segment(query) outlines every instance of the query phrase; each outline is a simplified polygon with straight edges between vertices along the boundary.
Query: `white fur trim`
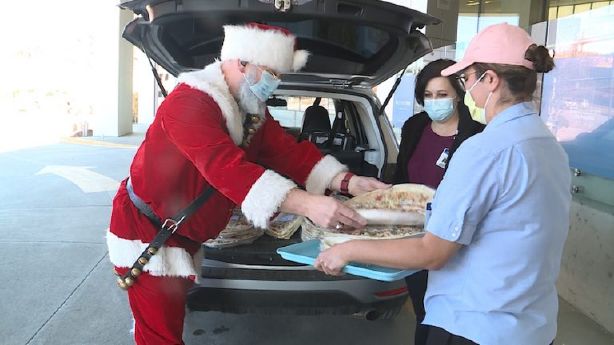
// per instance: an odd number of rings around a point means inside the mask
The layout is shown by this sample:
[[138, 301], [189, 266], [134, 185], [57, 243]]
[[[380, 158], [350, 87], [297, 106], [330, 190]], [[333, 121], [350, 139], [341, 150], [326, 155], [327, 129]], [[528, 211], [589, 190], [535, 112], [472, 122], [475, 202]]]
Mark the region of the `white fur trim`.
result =
[[295, 72], [303, 68], [306, 64], [308, 60], [310, 54], [308, 51], [304, 50], [298, 50], [294, 52], [293, 71], [296, 71]]
[[245, 115], [241, 112], [237, 103], [229, 89], [221, 69], [221, 62], [218, 61], [207, 66], [203, 69], [198, 71], [182, 73], [178, 78], [178, 83], [183, 83], [201, 91], [206, 93], [213, 98], [220, 108], [230, 135], [236, 145], [240, 145], [243, 138], [243, 124]]
[[[202, 253], [198, 253], [192, 257], [184, 248], [163, 246], [156, 254], [152, 256], [149, 262], [144, 266], [144, 270], [153, 276], [163, 276], [184, 277], [195, 276], [197, 281], [200, 279], [200, 271], [201, 261], [195, 262], [199, 256], [202, 260]], [[149, 244], [138, 240], [131, 240], [123, 239], [114, 234], [109, 229], [106, 238], [111, 263], [117, 267], [130, 268]]]
[[268, 227], [269, 220], [278, 210], [281, 204], [285, 199], [290, 190], [297, 187], [295, 183], [271, 170], [266, 170], [252, 186], [241, 206], [241, 210], [248, 220], [252, 222], [255, 226], [263, 229]]
[[349, 170], [346, 166], [337, 161], [332, 155], [326, 155], [314, 166], [307, 178], [305, 186], [306, 190], [311, 193], [322, 195], [329, 186], [333, 178], [340, 173]]
[[295, 66], [298, 65], [303, 66], [306, 62], [307, 56], [303, 53], [299, 53], [301, 61], [295, 61], [295, 36], [286, 34], [275, 30], [264, 30], [254, 27], [249, 27], [242, 25], [224, 25], [225, 36], [223, 45], [221, 51], [221, 60], [238, 59], [259, 65], [266, 66], [280, 73], [286, 73], [292, 71], [296, 71]]

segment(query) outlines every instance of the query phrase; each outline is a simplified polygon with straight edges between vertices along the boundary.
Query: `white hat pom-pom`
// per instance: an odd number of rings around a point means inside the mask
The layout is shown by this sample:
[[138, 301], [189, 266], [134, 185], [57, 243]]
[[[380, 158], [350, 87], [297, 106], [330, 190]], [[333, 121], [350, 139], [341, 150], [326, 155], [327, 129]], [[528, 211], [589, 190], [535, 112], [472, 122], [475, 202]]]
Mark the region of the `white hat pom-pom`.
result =
[[301, 69], [306, 65], [308, 58], [310, 54], [308, 51], [304, 50], [297, 50], [294, 52], [293, 65], [293, 71], [297, 71]]

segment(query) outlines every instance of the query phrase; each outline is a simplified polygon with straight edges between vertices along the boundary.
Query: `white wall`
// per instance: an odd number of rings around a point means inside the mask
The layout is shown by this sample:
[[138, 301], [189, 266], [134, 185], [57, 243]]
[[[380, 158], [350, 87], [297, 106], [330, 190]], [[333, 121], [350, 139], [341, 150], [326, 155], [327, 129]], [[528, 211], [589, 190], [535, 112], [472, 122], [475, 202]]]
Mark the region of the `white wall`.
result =
[[148, 125], [152, 123], [155, 115], [155, 90], [154, 86], [156, 82], [154, 78], [149, 64], [144, 53], [142, 51], [135, 49], [134, 70], [134, 90], [138, 96], [138, 105], [137, 109], [138, 113], [138, 123], [144, 125]]

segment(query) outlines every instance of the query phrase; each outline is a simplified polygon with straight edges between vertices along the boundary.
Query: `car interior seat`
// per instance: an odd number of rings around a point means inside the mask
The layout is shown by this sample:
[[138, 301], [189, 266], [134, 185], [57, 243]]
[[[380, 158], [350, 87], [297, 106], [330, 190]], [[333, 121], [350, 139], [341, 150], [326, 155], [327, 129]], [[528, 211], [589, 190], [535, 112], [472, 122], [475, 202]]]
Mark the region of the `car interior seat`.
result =
[[307, 108], [304, 113], [302, 129], [299, 137], [299, 141], [308, 140], [319, 146], [321, 146], [325, 144], [329, 137], [331, 129], [331, 125], [328, 110], [322, 106], [319, 106], [320, 98], [316, 98], [313, 104]]
[[343, 164], [347, 165], [351, 172], [364, 176], [377, 176], [379, 170], [377, 167], [365, 161], [365, 150], [357, 148], [357, 140], [355, 136], [351, 134], [346, 124], [348, 120], [348, 111], [353, 114], [351, 109], [347, 109], [341, 104], [336, 104], [337, 113], [332, 125], [330, 119], [330, 115], [327, 109], [319, 105], [320, 99], [317, 97], [313, 104], [304, 111], [303, 124], [299, 137], [299, 141], [308, 140], [315, 144], [324, 155], [329, 154], [333, 156]]

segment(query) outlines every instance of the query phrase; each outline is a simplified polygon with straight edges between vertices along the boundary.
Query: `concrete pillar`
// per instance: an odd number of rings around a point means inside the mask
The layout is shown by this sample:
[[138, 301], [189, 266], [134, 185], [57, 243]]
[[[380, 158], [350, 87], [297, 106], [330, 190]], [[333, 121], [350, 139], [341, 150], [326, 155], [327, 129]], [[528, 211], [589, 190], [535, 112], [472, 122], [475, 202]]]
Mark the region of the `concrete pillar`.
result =
[[118, 54], [118, 63], [117, 78], [118, 82], [117, 95], [118, 100], [117, 113], [117, 134], [118, 136], [132, 133], [133, 113], [133, 50], [133, 45], [121, 37], [124, 26], [133, 20], [133, 14], [129, 11], [122, 10], [119, 17]]
[[94, 136], [120, 136], [132, 133], [133, 48], [131, 44], [121, 37], [124, 26], [132, 20], [133, 16], [130, 11], [122, 10], [119, 7], [106, 5], [100, 8], [101, 12], [96, 12], [99, 18], [105, 18], [104, 31], [101, 32], [97, 50], [104, 58], [97, 59], [97, 71], [93, 71], [98, 80], [94, 81], [100, 86], [96, 89], [99, 94], [94, 109], [94, 118], [92, 126]]

